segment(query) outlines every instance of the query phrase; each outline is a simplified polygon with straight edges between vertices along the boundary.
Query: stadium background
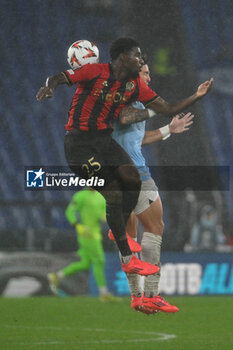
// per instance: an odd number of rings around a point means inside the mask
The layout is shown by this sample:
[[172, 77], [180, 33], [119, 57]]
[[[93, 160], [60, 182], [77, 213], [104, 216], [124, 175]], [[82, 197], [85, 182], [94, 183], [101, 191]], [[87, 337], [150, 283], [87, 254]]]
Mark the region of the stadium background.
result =
[[[211, 93], [190, 109], [195, 115], [194, 124], [189, 133], [173, 136], [165, 142], [145, 147], [144, 152], [149, 165], [216, 166], [232, 166], [233, 133], [232, 110], [232, 71], [233, 53], [232, 26], [233, 8], [231, 0], [201, 0], [193, 1], [177, 0], [171, 1], [113, 0], [45, 1], [1, 0], [0, 27], [1, 62], [0, 143], [0, 289], [1, 295], [37, 295], [49, 293], [45, 274], [75, 259], [76, 240], [75, 235], [65, 219], [64, 210], [72, 196], [72, 191], [25, 191], [25, 166], [66, 165], [63, 147], [64, 126], [67, 113], [75, 88], [60, 87], [52, 99], [40, 103], [36, 101], [35, 95], [47, 76], [67, 69], [66, 52], [70, 44], [79, 39], [87, 39], [95, 42], [99, 48], [102, 62], [109, 62], [108, 48], [113, 39], [122, 36], [133, 36], [140, 42], [142, 48], [148, 55], [152, 78], [151, 87], [167, 100], [172, 102], [192, 94], [200, 83], [213, 76], [216, 80]], [[233, 244], [233, 196], [231, 183], [230, 191], [161, 191], [163, 201], [165, 228], [163, 247], [164, 263], [176, 265], [178, 273], [171, 278], [186, 281], [184, 286], [162, 290], [168, 294], [188, 294], [187, 276], [192, 273], [187, 264], [201, 264], [202, 269], [207, 268], [207, 279], [222, 270], [224, 289], [207, 288], [207, 294], [233, 294], [232, 250]], [[190, 240], [193, 227], [198, 222], [207, 205], [212, 207], [217, 217], [213, 224], [222, 235], [222, 243], [204, 249], [200, 246], [195, 254]], [[63, 290], [70, 294], [95, 294], [92, 275], [83, 274], [66, 282]], [[118, 274], [120, 269], [115, 260], [116, 250], [106, 238], [107, 227], [103, 226], [104, 246]], [[164, 124], [164, 120], [153, 120], [148, 123], [148, 128], [157, 128]], [[127, 294], [122, 276], [119, 276], [122, 294]], [[116, 288], [117, 282], [108, 278], [114, 292], [119, 292]], [[200, 293], [200, 280], [195, 290], [192, 294]], [[221, 171], [215, 175], [221, 180]]]

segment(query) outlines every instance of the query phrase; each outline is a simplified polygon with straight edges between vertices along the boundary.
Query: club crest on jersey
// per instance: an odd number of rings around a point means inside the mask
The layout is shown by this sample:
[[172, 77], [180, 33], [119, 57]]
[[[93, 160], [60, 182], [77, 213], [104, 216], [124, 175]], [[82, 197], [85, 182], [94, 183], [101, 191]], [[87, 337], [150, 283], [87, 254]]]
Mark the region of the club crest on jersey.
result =
[[127, 82], [126, 85], [126, 91], [130, 91], [129, 92], [133, 90], [135, 86], [133, 82]]

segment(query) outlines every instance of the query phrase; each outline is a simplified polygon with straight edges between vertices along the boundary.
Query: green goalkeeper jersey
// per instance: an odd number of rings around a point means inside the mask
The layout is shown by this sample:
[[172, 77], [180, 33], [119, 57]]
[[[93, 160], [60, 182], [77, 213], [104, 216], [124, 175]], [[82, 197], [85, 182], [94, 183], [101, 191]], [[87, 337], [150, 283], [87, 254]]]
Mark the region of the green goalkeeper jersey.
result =
[[78, 192], [74, 194], [71, 201], [66, 210], [66, 216], [71, 225], [75, 225], [77, 222], [77, 215], [78, 213], [80, 218], [79, 223], [86, 226], [88, 229], [88, 233], [87, 237], [95, 239], [102, 239], [101, 230], [101, 220], [105, 220], [106, 214], [106, 203], [104, 197], [98, 192], [87, 188]]

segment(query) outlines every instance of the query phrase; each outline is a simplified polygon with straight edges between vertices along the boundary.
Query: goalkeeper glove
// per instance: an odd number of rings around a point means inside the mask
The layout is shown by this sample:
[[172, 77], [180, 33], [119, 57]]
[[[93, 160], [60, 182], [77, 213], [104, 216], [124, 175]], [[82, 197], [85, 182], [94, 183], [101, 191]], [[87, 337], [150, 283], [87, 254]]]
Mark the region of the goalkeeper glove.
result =
[[78, 223], [76, 225], [75, 223], [75, 228], [77, 233], [81, 236], [86, 236], [86, 237], [90, 236], [90, 231], [88, 227], [88, 226]]

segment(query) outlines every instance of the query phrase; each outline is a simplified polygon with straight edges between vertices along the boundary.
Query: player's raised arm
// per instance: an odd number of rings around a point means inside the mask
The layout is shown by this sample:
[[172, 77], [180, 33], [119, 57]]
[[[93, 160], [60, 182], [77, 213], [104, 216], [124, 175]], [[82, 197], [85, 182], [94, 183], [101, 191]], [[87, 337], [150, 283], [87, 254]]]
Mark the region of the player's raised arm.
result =
[[170, 115], [179, 113], [196, 102], [198, 100], [208, 94], [213, 84], [214, 80], [212, 77], [211, 79], [205, 82], [200, 85], [195, 93], [184, 100], [173, 103], [168, 103], [159, 96], [155, 99], [149, 104], [146, 105], [146, 107], [152, 110], [156, 113], [161, 113], [166, 115]]
[[47, 77], [46, 84], [46, 85], [41, 87], [36, 96], [36, 98], [38, 101], [42, 101], [43, 99], [52, 97], [55, 89], [56, 89], [58, 85], [65, 84], [65, 83], [68, 84], [66, 77], [63, 72], [59, 74], [55, 75], [48, 78]]

